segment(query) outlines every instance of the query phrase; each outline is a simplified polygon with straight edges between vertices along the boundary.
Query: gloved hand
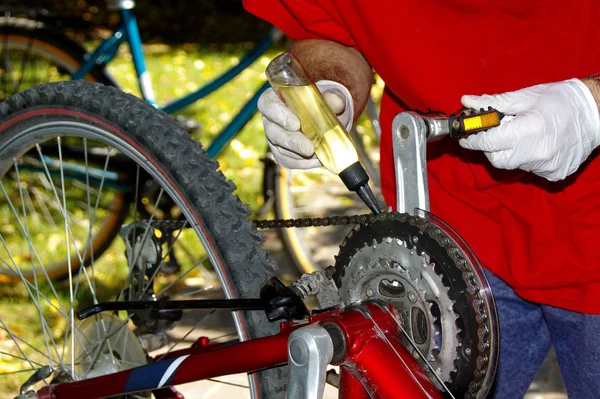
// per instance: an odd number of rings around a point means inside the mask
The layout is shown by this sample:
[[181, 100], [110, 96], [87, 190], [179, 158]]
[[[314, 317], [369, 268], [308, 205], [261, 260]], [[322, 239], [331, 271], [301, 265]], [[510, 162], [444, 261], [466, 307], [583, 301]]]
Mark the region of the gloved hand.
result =
[[577, 78], [565, 81], [539, 85], [504, 94], [476, 96], [467, 95], [462, 97], [462, 104], [467, 107], [478, 109], [490, 106], [510, 116], [504, 118], [500, 126], [468, 137], [460, 140], [460, 145], [465, 148], [484, 151], [486, 156], [495, 167], [505, 169], [520, 169], [534, 173], [551, 181], [561, 180], [574, 173], [600, 143], [600, 118], [596, 102], [587, 86]]
[[[258, 109], [263, 115], [263, 122], [268, 144], [277, 162], [284, 167], [292, 169], [309, 169], [321, 166], [321, 162], [315, 156], [313, 143], [302, 133], [300, 121], [296, 115], [286, 106], [272, 89], [268, 89], [260, 97], [258, 101]], [[321, 92], [326, 102], [344, 126], [349, 130], [353, 121], [353, 103], [351, 95], [348, 89], [340, 83], [326, 80], [316, 82], [317, 87]]]

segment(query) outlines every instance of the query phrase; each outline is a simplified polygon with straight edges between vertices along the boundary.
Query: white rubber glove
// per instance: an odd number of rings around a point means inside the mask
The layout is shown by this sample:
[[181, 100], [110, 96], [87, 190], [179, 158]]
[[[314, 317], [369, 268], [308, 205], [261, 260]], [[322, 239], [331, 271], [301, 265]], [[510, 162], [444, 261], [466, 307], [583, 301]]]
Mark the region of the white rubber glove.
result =
[[[321, 162], [317, 159], [314, 153], [314, 145], [301, 131], [300, 119], [286, 106], [272, 89], [268, 89], [260, 97], [258, 101], [258, 109], [263, 115], [263, 123], [268, 143], [276, 161], [284, 167], [292, 169], [309, 169], [321, 166]], [[316, 86], [321, 92], [328, 105], [337, 116], [341, 123], [349, 130], [352, 126], [354, 113], [352, 97], [348, 89], [340, 83], [327, 80], [316, 81]]]
[[565, 81], [539, 85], [504, 94], [476, 96], [462, 96], [462, 102], [465, 107], [478, 109], [490, 106], [510, 116], [504, 118], [500, 126], [468, 137], [460, 140], [460, 145], [468, 149], [485, 151], [485, 155], [495, 167], [505, 169], [520, 169], [531, 172], [552, 181], [558, 181], [574, 173], [600, 143], [600, 119], [597, 105], [589, 89], [578, 78]]

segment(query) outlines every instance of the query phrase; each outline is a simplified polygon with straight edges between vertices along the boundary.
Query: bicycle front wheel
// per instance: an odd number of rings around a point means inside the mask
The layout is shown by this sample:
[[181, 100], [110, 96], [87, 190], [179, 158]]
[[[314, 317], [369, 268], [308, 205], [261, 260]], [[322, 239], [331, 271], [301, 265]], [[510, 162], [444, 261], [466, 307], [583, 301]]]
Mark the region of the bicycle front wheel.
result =
[[[232, 193], [235, 187], [216, 171], [218, 165], [168, 116], [143, 102], [114, 88], [79, 81], [48, 84], [18, 94], [0, 106], [0, 168], [4, 223], [13, 227], [12, 231], [0, 233], [0, 263], [18, 278], [18, 284], [0, 286], [0, 396], [16, 396], [20, 385], [40, 367], [50, 365], [55, 372], [44, 383], [59, 383], [111, 373], [145, 363], [148, 358], [157, 359], [182, 344], [204, 336], [226, 340], [237, 336], [242, 340], [274, 333], [279, 327], [267, 322], [262, 312], [239, 312], [222, 328], [215, 330], [215, 319], [231, 318], [231, 313], [210, 311], [168, 312], [157, 315], [142, 311], [101, 314], [78, 323], [73, 316], [77, 310], [98, 302], [117, 300], [144, 300], [192, 298], [201, 295], [233, 297], [255, 297], [273, 269], [273, 261], [260, 246], [261, 238], [247, 219], [249, 212]], [[100, 259], [92, 258], [89, 268], [68, 269], [68, 280], [58, 281], [45, 272], [54, 257], [83, 258], [90, 251], [94, 225], [101, 203], [114, 201], [112, 190], [105, 190], [113, 174], [127, 170], [127, 185], [136, 199], [115, 246]], [[63, 220], [54, 226], [42, 219], [37, 219], [31, 209], [37, 206], [36, 199], [27, 197], [24, 184], [12, 183], [29, 181], [32, 168], [45, 179], [44, 194], [60, 205], [54, 212]], [[280, 370], [266, 370], [250, 377], [249, 389], [263, 397], [276, 397], [273, 392], [284, 393]], [[79, 148], [83, 155], [76, 174], [70, 174], [72, 165], [62, 157], [68, 148]], [[73, 209], [85, 209], [84, 223], [74, 223]], [[24, 270], [31, 270], [34, 277], [30, 282], [24, 275]], [[56, 176], [52, 176], [50, 164], [57, 164]], [[54, 241], [54, 250], [47, 250], [48, 241]]]

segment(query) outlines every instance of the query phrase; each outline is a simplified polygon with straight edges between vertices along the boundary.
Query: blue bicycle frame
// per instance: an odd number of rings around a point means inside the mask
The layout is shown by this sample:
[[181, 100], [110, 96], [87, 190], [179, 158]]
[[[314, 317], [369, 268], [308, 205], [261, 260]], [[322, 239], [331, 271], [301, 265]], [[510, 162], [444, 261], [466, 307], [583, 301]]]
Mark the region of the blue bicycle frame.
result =
[[[72, 79], [81, 79], [97, 65], [105, 65], [114, 58], [120, 45], [125, 41], [129, 44], [142, 96], [147, 102], [156, 106], [156, 102], [150, 77], [147, 69], [138, 27], [134, 13], [130, 9], [119, 10], [121, 18], [120, 25], [111, 37], [102, 42], [86, 59], [80, 69], [73, 74]], [[238, 64], [199, 89], [162, 107], [157, 107], [167, 113], [174, 113], [210, 94], [230, 81], [261, 56], [277, 41], [282, 37], [282, 33], [276, 29], [272, 29], [270, 33], [259, 42], [254, 48], [244, 55]], [[213, 140], [207, 148], [207, 153], [212, 157], [216, 157], [251, 118], [256, 111], [258, 98], [269, 86], [268, 82], [265, 82], [232, 120]]]

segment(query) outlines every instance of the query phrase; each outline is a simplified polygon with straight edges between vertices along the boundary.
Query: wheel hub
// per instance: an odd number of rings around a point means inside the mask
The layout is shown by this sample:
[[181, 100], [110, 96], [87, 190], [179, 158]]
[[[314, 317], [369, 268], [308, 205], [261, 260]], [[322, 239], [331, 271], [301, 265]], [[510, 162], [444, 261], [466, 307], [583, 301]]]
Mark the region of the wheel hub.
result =
[[73, 375], [75, 380], [81, 380], [109, 374], [146, 364], [146, 355], [134, 333], [128, 327], [128, 321], [121, 319], [115, 315], [103, 314], [76, 323], [75, 334], [68, 337], [68, 340], [74, 339], [74, 347], [72, 351], [72, 358], [70, 353], [65, 357], [66, 369], [72, 368], [70, 358], [74, 360], [73, 373], [67, 372]]

